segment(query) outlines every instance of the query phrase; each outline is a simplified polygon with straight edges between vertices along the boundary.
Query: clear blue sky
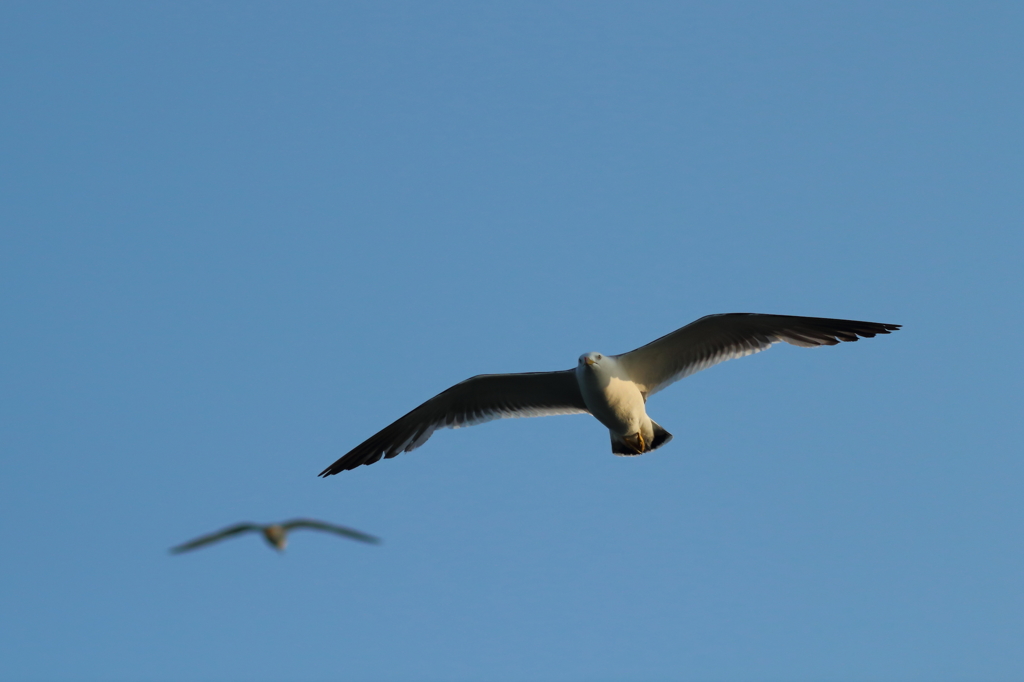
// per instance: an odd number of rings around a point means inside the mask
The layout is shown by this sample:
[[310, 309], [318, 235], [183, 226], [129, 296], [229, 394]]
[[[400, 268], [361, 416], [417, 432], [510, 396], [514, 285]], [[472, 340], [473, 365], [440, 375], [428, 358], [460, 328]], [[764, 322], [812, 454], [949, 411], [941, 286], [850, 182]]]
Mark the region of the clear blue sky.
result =
[[[0, 680], [274, 680], [463, 681], [1018, 680], [1024, 677], [1024, 360], [1024, 10], [1019, 3], [560, 4], [538, 3], [2, 3], [0, 22]], [[815, 351], [785, 347], [709, 369], [654, 397], [648, 409], [676, 440], [644, 458], [613, 458], [606, 430], [588, 416], [512, 420], [436, 435], [422, 450], [321, 481], [315, 474], [350, 448], [433, 394], [475, 373], [568, 369], [582, 352], [622, 353], [705, 314], [732, 310], [839, 317], [905, 324], [899, 334]], [[297, 535], [281, 557], [253, 536], [174, 558], [167, 547], [238, 520], [269, 521], [300, 515], [324, 518], [384, 537], [380, 548], [313, 534]]]

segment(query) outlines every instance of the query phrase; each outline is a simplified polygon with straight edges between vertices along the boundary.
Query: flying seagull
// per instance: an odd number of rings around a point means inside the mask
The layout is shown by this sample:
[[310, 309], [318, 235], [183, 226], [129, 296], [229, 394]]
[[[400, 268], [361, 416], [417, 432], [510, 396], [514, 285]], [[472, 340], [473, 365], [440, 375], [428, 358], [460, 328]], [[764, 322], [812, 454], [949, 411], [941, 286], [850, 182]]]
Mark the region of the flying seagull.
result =
[[437, 428], [459, 428], [502, 418], [589, 413], [609, 429], [613, 454], [631, 456], [652, 451], [671, 440], [673, 436], [645, 413], [648, 398], [676, 381], [724, 361], [760, 352], [781, 341], [803, 347], [833, 345], [897, 331], [902, 325], [823, 318], [746, 313], [708, 315], [631, 352], [611, 357], [594, 352], [581, 355], [574, 369], [553, 372], [477, 375], [445, 390], [364, 441], [319, 474], [324, 477], [398, 455], [423, 445]]
[[192, 550], [233, 536], [249, 532], [260, 532], [268, 543], [279, 551], [283, 551], [287, 544], [287, 535], [289, 531], [298, 528], [305, 528], [329, 532], [363, 542], [374, 544], [380, 543], [379, 538], [349, 528], [311, 519], [294, 519], [283, 523], [263, 525], [250, 523], [241, 523], [230, 526], [211, 534], [205, 535], [170, 549], [171, 553], [177, 554]]

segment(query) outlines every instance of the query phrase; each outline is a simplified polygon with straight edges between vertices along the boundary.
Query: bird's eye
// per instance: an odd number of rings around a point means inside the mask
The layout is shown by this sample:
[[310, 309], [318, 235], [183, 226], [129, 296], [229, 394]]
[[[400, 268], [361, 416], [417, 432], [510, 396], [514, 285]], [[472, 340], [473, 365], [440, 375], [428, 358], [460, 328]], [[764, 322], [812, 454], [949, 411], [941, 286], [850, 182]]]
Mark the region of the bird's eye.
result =
[[596, 356], [598, 360], [602, 359], [602, 355], [601, 354], [597, 354], [597, 356]]

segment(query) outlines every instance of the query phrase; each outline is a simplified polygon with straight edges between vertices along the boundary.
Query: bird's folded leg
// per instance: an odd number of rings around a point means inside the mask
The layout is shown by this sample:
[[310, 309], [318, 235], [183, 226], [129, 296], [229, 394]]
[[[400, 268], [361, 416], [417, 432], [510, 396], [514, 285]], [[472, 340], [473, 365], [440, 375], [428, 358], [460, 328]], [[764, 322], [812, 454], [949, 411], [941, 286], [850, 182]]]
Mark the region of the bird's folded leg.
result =
[[637, 433], [631, 436], [626, 436], [622, 438], [623, 441], [636, 451], [637, 454], [643, 454], [647, 448], [642, 433], [638, 431]]

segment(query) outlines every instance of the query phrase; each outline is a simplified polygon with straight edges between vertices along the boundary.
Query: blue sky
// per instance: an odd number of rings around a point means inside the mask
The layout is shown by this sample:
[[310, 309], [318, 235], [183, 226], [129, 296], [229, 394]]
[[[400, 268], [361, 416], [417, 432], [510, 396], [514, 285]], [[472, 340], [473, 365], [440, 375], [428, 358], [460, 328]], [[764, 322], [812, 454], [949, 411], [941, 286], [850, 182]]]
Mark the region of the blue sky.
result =
[[[541, 3], [7, 3], [0, 5], [0, 505], [5, 524], [0, 566], [0, 680], [1014, 680], [1024, 675], [1022, 358], [1024, 270], [1024, 11], [1014, 3], [557, 4]], [[785, 347], [709, 369], [654, 397], [647, 409], [676, 439], [644, 458], [613, 458], [606, 430], [588, 416], [504, 421], [437, 435], [419, 451], [322, 481], [317, 471], [428, 397], [473, 374], [568, 369], [582, 352], [624, 353], [705, 314], [735, 311], [839, 317], [905, 324], [899, 334], [814, 351]], [[167, 547], [238, 520], [269, 521], [302, 515], [343, 523], [385, 538], [379, 548], [314, 534], [296, 535], [282, 557], [252, 537], [172, 558]]]

